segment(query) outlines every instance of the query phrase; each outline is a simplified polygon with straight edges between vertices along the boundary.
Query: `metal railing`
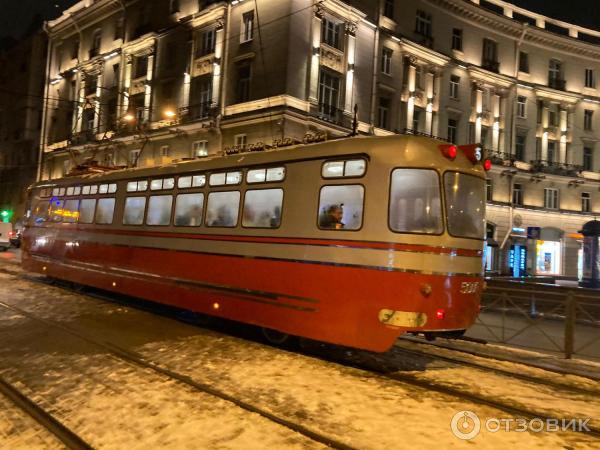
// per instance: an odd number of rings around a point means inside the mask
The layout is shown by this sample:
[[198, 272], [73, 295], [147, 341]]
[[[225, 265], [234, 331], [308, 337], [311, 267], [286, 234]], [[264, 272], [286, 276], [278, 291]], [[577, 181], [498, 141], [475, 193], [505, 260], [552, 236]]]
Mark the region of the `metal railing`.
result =
[[566, 80], [564, 79], [553, 78], [549, 78], [548, 82], [548, 86], [551, 88], [564, 91], [566, 90]]
[[510, 281], [491, 281], [482, 297], [482, 309], [474, 327], [468, 332], [470, 336], [482, 338], [489, 341], [515, 345], [535, 349], [562, 353], [567, 360], [575, 355], [600, 358], [600, 302], [600, 291], [587, 289]]
[[212, 112], [213, 110], [211, 102], [201, 102], [201, 103], [189, 105], [184, 107], [179, 108], [179, 116], [181, 122], [187, 122], [197, 120], [203, 120], [212, 117]]
[[483, 59], [482, 62], [482, 68], [497, 73], [499, 72], [499, 61], [495, 60], [487, 59]]
[[318, 103], [317, 117], [321, 119], [338, 124], [343, 124], [343, 110], [340, 109], [332, 105], [325, 103]]
[[532, 160], [530, 162], [532, 166], [532, 170], [536, 172], [541, 172], [553, 174], [557, 175], [578, 176], [583, 169], [583, 166], [579, 165], [543, 160]]

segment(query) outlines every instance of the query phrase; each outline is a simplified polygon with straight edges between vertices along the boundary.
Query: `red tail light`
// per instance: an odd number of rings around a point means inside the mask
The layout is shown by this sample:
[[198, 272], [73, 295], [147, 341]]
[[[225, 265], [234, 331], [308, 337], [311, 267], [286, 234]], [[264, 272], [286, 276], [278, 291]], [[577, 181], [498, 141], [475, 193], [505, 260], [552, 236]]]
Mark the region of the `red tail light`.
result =
[[16, 234], [12, 231], [11, 231], [8, 233], [9, 237], [14, 237], [15, 235]]
[[436, 318], [439, 320], [443, 320], [445, 317], [445, 310], [443, 309], [437, 309], [436, 312]]
[[445, 157], [451, 160], [455, 159], [457, 155], [457, 148], [455, 145], [449, 144], [439, 145], [440, 150]]
[[484, 169], [485, 171], [489, 171], [491, 169], [492, 165], [492, 164], [491, 160], [487, 159], [486, 159], [483, 164]]

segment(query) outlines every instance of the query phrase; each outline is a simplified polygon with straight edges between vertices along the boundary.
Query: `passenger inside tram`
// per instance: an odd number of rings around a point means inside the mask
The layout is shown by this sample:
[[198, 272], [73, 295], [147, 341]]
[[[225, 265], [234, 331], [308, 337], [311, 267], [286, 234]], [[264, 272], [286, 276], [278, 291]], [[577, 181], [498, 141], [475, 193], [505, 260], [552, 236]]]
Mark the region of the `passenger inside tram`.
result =
[[343, 204], [333, 204], [323, 211], [319, 219], [319, 224], [320, 228], [329, 229], [342, 229], [346, 225], [342, 222], [343, 214]]

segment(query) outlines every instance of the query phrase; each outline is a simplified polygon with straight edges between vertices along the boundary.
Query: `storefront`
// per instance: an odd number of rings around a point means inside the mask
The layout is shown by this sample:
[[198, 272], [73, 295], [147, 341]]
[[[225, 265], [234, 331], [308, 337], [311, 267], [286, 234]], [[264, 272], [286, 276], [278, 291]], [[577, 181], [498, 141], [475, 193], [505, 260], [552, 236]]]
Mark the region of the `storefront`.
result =
[[561, 275], [563, 271], [562, 263], [563, 259], [563, 232], [559, 229], [547, 227], [541, 229], [540, 239], [535, 241], [535, 271], [536, 275]]

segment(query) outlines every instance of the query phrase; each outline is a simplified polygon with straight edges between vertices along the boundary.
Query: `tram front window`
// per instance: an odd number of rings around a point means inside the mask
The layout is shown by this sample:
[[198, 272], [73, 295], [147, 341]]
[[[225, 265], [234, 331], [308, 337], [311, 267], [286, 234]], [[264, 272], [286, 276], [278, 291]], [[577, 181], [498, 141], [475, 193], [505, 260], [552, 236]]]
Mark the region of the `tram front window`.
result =
[[446, 172], [444, 175], [444, 181], [448, 227], [449, 232], [452, 236], [470, 238], [484, 239], [485, 233], [485, 180], [477, 177], [456, 172]]

